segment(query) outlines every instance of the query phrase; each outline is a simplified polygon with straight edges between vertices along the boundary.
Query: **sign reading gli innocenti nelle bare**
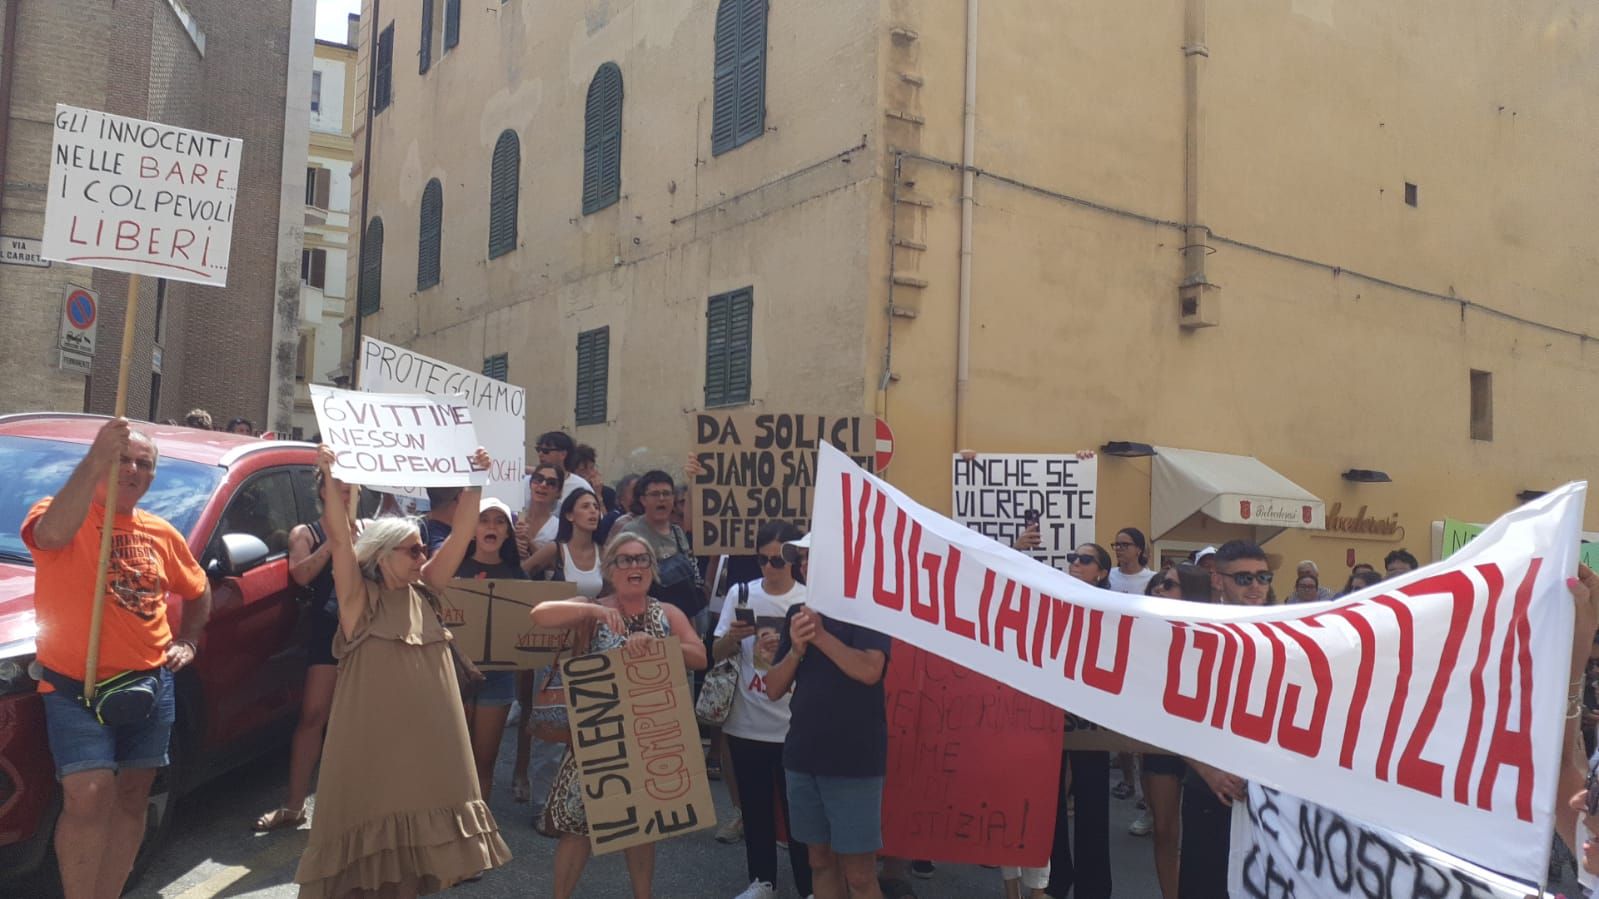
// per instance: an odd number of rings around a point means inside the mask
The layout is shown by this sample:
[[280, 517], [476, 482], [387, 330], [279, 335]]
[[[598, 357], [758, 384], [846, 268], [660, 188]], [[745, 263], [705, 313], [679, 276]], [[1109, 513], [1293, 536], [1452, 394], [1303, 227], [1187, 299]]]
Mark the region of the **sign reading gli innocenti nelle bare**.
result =
[[167, 279], [223, 286], [226, 282], [242, 145], [241, 140], [59, 104], [56, 111], [49, 190], [41, 256], [46, 259]]

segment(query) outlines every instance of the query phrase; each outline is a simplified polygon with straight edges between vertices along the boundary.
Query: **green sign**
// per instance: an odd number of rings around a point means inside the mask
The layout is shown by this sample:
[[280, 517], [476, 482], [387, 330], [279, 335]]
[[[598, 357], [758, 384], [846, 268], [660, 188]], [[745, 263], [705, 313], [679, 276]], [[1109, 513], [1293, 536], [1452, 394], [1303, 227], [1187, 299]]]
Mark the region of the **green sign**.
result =
[[[1442, 556], [1446, 558], [1478, 536], [1484, 529], [1483, 525], [1471, 524], [1452, 519], [1445, 519], [1442, 536]], [[1582, 542], [1580, 546], [1579, 557], [1581, 563], [1599, 572], [1599, 542]]]

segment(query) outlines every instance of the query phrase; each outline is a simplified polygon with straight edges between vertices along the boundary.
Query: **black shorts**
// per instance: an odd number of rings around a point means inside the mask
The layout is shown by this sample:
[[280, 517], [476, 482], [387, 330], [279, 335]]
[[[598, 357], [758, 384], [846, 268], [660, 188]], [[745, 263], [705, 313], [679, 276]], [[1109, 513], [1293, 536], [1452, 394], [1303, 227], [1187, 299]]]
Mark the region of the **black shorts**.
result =
[[339, 627], [339, 622], [337, 616], [315, 611], [310, 613], [311, 619], [306, 647], [307, 651], [307, 665], [336, 665], [337, 661], [332, 653], [332, 644]]
[[1186, 765], [1181, 757], [1173, 755], [1147, 753], [1142, 756], [1143, 771], [1147, 774], [1171, 776], [1181, 778], [1186, 770]]

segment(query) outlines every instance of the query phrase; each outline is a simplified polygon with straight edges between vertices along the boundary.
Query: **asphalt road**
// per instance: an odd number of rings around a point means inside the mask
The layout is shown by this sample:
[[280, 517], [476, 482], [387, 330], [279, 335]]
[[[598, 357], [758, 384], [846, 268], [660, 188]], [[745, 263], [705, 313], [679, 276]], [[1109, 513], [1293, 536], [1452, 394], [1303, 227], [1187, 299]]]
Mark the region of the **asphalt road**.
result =
[[[185, 797], [175, 832], [166, 849], [128, 895], [140, 899], [206, 899], [230, 897], [285, 899], [298, 895], [292, 878], [309, 829], [260, 835], [249, 830], [252, 819], [280, 802], [286, 775], [286, 755], [241, 771]], [[531, 806], [514, 803], [510, 793], [510, 761], [515, 751], [508, 731], [490, 803], [515, 858], [508, 866], [449, 892], [464, 899], [548, 897], [554, 841], [541, 837], [531, 827]], [[658, 844], [655, 895], [659, 899], [699, 899], [734, 896], [747, 885], [742, 845], [717, 844], [710, 829]], [[1158, 896], [1150, 858], [1150, 840], [1127, 835], [1126, 828], [1136, 813], [1132, 802], [1112, 800], [1112, 846], [1116, 895], [1146, 899]], [[912, 882], [919, 899], [968, 899], [1003, 895], [999, 872], [975, 866], [941, 864], [932, 878]], [[606, 856], [589, 862], [578, 895], [621, 898], [630, 895], [622, 858]], [[795, 896], [785, 854], [780, 852], [780, 896]], [[718, 782], [714, 786], [719, 819], [730, 811], [725, 788]]]

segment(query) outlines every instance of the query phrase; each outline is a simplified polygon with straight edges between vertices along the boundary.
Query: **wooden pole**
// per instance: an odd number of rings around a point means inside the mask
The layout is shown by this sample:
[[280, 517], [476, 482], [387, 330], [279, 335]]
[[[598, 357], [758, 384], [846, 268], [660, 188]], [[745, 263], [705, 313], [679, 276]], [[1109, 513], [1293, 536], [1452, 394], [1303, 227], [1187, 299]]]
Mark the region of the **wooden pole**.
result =
[[[94, 590], [91, 598], [92, 610], [84, 684], [84, 698], [91, 701], [95, 696], [103, 617], [116, 510], [117, 491], [121, 462], [120, 458], [113, 463], [108, 476], [105, 503], [106, 516], [103, 529]], [[140, 279], [139, 274], [130, 274], [126, 307], [123, 322], [122, 344], [114, 412], [116, 418], [125, 418], [129, 377], [137, 320]]]

